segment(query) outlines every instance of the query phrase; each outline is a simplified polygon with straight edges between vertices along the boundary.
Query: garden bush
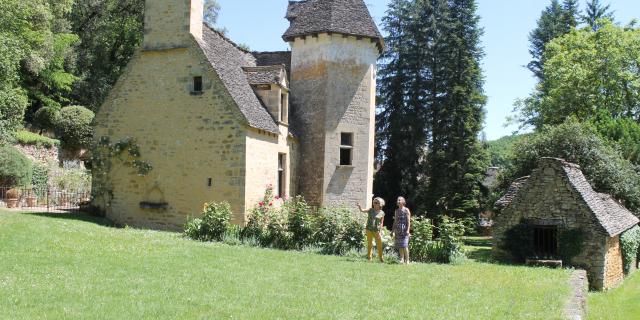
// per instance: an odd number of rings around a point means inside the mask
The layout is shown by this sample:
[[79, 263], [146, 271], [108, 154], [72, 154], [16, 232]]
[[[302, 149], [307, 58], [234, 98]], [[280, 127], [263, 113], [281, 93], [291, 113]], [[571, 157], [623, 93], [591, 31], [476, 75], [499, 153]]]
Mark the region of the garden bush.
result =
[[61, 139], [63, 148], [70, 150], [77, 150], [90, 147], [92, 141], [93, 129], [91, 124], [95, 115], [91, 110], [81, 106], [70, 106], [61, 109], [59, 116], [56, 119], [55, 127], [56, 135]]
[[31, 185], [32, 173], [32, 163], [27, 157], [14, 147], [8, 145], [0, 147], [0, 186], [5, 187], [13, 187], [20, 186], [25, 187]]
[[295, 245], [296, 249], [300, 249], [304, 247], [312, 244], [312, 239], [314, 231], [314, 216], [311, 209], [307, 204], [303, 197], [299, 196], [284, 202], [283, 209], [287, 211], [289, 220], [288, 222], [293, 244]]
[[213, 203], [205, 203], [201, 218], [191, 219], [186, 224], [184, 234], [191, 239], [203, 241], [223, 241], [225, 238], [225, 234], [233, 234], [239, 238], [238, 232], [231, 226], [230, 221], [232, 214], [230, 206], [228, 202], [217, 203], [211, 202]]
[[58, 118], [60, 114], [60, 109], [53, 107], [43, 107], [35, 112], [34, 117], [34, 123], [37, 128], [41, 130], [54, 131]]
[[43, 136], [38, 134], [23, 130], [16, 132], [15, 137], [18, 143], [22, 145], [31, 145], [39, 147], [44, 147], [49, 149], [56, 146], [60, 145], [59, 140], [54, 139]]
[[356, 213], [344, 208], [321, 208], [318, 213], [314, 236], [314, 244], [322, 248], [322, 252], [328, 254], [336, 254], [341, 255], [353, 249], [361, 249], [363, 245], [365, 237], [364, 230], [364, 216], [360, 213]]
[[631, 229], [623, 233], [620, 238], [623, 257], [623, 262], [624, 270], [625, 274], [629, 274], [633, 266], [633, 262], [637, 262], [638, 256], [640, 253], [640, 226], [636, 226]]
[[438, 229], [440, 236], [440, 241], [446, 254], [446, 259], [442, 262], [453, 263], [465, 257], [463, 247], [462, 237], [465, 232], [465, 228], [464, 221], [460, 219], [451, 218], [447, 216], [442, 216]]

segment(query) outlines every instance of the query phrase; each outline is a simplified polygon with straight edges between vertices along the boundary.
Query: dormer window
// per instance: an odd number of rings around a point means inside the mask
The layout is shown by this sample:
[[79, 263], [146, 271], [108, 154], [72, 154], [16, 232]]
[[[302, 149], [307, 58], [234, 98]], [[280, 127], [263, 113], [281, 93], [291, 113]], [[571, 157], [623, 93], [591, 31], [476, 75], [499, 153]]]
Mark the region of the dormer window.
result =
[[279, 121], [283, 123], [288, 123], [289, 104], [288, 97], [288, 93], [282, 92], [281, 95], [281, 104], [280, 117]]
[[203, 90], [203, 80], [202, 76], [195, 76], [194, 78], [193, 76], [192, 90], [192, 94], [202, 94]]

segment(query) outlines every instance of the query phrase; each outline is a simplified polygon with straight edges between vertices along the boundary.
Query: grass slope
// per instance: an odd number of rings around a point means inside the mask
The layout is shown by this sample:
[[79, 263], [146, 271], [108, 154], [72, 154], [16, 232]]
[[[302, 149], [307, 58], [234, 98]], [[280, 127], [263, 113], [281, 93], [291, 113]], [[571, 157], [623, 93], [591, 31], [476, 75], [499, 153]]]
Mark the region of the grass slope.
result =
[[640, 271], [637, 271], [626, 279], [621, 286], [608, 292], [598, 293], [590, 293], [588, 299], [588, 318], [594, 320], [607, 319], [622, 319], [627, 320], [636, 319], [640, 319]]
[[163, 232], [110, 228], [84, 215], [16, 214], [0, 210], [0, 319], [227, 319], [301, 319], [305, 318], [336, 319], [561, 319], [563, 306], [569, 295], [568, 271], [505, 266], [471, 262], [458, 266], [430, 264], [394, 265], [354, 261], [341, 257], [243, 247], [234, 247], [213, 243], [200, 243], [183, 239], [177, 234]]

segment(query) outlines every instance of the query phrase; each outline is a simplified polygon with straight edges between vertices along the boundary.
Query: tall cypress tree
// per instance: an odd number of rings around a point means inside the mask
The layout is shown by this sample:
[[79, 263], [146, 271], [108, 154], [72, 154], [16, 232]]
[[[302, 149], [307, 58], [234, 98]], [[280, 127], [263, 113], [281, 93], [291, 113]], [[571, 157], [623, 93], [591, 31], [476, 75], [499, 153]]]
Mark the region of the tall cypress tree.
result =
[[465, 216], [479, 211], [481, 194], [480, 188], [486, 166], [487, 157], [478, 138], [484, 118], [484, 106], [487, 100], [483, 93], [483, 80], [480, 63], [483, 53], [480, 43], [481, 31], [475, 0], [450, 0], [443, 15], [443, 19], [437, 29], [441, 37], [439, 41], [443, 49], [439, 56], [441, 68], [434, 70], [435, 78], [440, 78], [438, 91], [431, 94], [440, 98], [430, 111], [428, 121], [433, 125], [429, 147], [427, 170], [428, 182], [421, 197], [424, 207], [431, 215], [442, 214]]
[[418, 213], [428, 212], [432, 215], [456, 212], [461, 214], [475, 212], [478, 207], [479, 184], [484, 172], [484, 155], [477, 139], [482, 123], [485, 98], [482, 92], [482, 79], [479, 63], [482, 53], [479, 44], [481, 34], [474, 0], [397, 0], [392, 2], [387, 16], [384, 20], [384, 27], [389, 36], [386, 40], [388, 49], [383, 59], [379, 76], [380, 94], [378, 120], [378, 158], [382, 165], [376, 176], [374, 187], [376, 194], [391, 199], [399, 195], [407, 196], [412, 206], [419, 208]]

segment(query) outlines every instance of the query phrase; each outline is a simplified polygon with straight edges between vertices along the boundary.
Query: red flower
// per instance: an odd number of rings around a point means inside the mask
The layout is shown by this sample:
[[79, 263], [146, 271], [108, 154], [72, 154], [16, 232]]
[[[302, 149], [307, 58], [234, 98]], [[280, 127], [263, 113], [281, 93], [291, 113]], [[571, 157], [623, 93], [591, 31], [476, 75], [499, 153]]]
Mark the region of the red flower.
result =
[[270, 201], [269, 206], [273, 206], [273, 202], [271, 202]]
[[277, 194], [275, 197], [276, 200], [279, 200], [280, 198], [279, 194], [278, 196]]
[[264, 202], [259, 202], [259, 206], [262, 206], [260, 207], [264, 206]]

